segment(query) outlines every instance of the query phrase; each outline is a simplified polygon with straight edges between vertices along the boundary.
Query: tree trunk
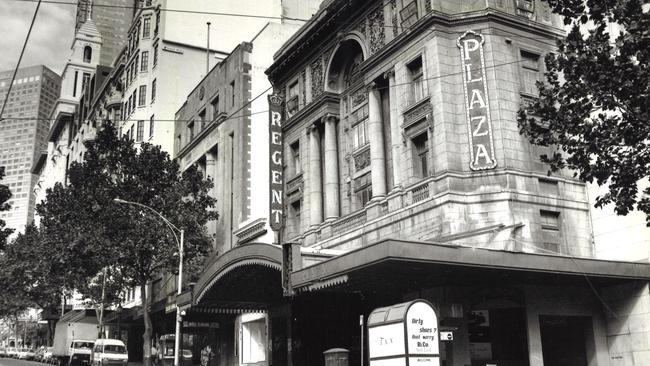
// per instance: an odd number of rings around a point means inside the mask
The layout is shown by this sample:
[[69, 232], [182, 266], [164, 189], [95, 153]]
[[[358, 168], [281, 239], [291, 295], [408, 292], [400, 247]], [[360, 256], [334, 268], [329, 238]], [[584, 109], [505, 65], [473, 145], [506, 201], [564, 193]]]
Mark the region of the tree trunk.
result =
[[104, 325], [104, 311], [105, 303], [104, 305], [105, 297], [106, 273], [106, 268], [103, 269], [102, 282], [101, 303], [100, 307], [99, 326], [99, 334], [98, 338], [104, 338], [105, 336]]
[[149, 312], [148, 305], [148, 301], [146, 291], [146, 280], [142, 280], [140, 284], [141, 290], [141, 294], [143, 314], [144, 325], [143, 342], [143, 366], [151, 366], [151, 345], [152, 325]]

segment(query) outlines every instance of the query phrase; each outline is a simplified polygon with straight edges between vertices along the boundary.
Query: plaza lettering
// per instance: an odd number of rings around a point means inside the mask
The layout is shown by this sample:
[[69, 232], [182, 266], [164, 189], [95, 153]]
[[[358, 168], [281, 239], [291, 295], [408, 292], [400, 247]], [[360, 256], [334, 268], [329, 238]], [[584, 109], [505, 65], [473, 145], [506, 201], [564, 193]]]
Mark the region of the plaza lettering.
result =
[[491, 125], [489, 101], [486, 81], [483, 50], [482, 46], [484, 42], [482, 35], [472, 31], [468, 31], [457, 40], [457, 45], [460, 49], [463, 74], [466, 110], [468, 124], [470, 153], [470, 170], [483, 170], [495, 168], [497, 164], [494, 154], [494, 149]]

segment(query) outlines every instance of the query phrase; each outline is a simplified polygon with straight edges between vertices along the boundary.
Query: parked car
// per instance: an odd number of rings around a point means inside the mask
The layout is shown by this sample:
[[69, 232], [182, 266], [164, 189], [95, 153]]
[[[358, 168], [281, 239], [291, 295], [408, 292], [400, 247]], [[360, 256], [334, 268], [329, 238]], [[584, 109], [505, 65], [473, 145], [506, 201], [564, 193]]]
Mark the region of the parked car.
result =
[[17, 354], [17, 358], [20, 359], [31, 360], [34, 358], [35, 354], [34, 350], [29, 348], [22, 348], [18, 350]]
[[121, 340], [115, 339], [97, 339], [94, 345], [90, 360], [90, 366], [103, 366], [107, 365], [126, 366], [128, 362], [128, 354], [126, 346]]
[[45, 348], [46, 347], [42, 346], [35, 350], [34, 358], [33, 359], [38, 362], [42, 362], [42, 358], [44, 351], [45, 353]]
[[44, 351], [43, 356], [42, 354], [41, 362], [46, 363], [54, 363], [53, 352], [53, 347], [47, 347]]
[[15, 358], [17, 355], [18, 350], [14, 347], [8, 347], [6, 351], [6, 357], [13, 358]]
[[0, 347], [0, 358], [4, 358], [6, 355], [6, 348], [4, 347]]

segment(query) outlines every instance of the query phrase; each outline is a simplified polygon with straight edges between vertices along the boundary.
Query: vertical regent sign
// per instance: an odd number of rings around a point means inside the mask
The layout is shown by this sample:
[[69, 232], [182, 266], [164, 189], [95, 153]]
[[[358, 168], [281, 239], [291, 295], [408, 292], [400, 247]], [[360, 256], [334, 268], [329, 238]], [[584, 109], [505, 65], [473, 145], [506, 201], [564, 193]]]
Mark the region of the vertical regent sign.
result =
[[282, 98], [276, 95], [268, 95], [269, 115], [269, 142], [270, 174], [269, 178], [270, 188], [270, 213], [269, 221], [271, 229], [275, 231], [281, 230], [283, 223], [283, 173], [282, 118]]
[[483, 49], [484, 40], [482, 35], [471, 30], [464, 33], [457, 41], [457, 45], [460, 49], [464, 91], [470, 148], [470, 170], [478, 170], [494, 169], [498, 164], [495, 158], [490, 113]]

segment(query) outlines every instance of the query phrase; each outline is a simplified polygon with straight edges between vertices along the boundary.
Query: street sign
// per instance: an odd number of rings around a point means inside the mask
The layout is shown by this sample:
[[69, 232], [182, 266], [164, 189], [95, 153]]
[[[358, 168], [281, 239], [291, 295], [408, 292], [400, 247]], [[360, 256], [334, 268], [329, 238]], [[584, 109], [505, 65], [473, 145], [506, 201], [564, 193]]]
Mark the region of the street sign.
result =
[[447, 331], [441, 331], [440, 334], [440, 340], [443, 341], [453, 341], [453, 332]]

